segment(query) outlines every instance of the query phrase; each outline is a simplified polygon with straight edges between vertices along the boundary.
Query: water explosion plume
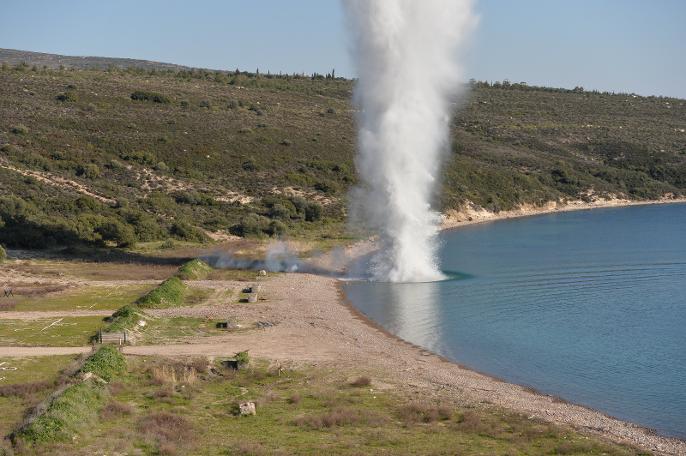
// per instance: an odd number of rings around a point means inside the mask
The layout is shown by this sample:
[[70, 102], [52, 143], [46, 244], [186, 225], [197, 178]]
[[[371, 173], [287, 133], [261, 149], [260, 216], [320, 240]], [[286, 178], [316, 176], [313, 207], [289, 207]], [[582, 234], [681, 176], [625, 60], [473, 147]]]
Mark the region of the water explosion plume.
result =
[[381, 248], [372, 261], [370, 273], [375, 280], [398, 282], [432, 281], [443, 278], [436, 261], [439, 215], [431, 207], [444, 154], [448, 147], [448, 136], [452, 107], [461, 86], [461, 70], [458, 60], [459, 52], [475, 22], [471, 0], [343, 0], [353, 38], [353, 52], [358, 78], [354, 98], [358, 107], [359, 153], [355, 161], [362, 182], [351, 194], [351, 216], [379, 235]]

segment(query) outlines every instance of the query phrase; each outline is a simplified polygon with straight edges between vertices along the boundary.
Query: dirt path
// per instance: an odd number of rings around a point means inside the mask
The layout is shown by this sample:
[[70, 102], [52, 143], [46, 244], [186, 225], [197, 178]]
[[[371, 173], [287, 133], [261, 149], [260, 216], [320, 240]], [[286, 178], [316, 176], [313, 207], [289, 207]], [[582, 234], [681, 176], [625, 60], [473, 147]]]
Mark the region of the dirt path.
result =
[[66, 355], [88, 353], [92, 351], [92, 346], [85, 346], [83, 347], [0, 347], [0, 358], [18, 358], [44, 356], [51, 356]]
[[62, 311], [0, 311], [0, 320], [34, 320], [50, 318], [69, 317], [110, 316], [116, 311], [112, 310], [78, 310], [74, 311], [70, 310], [66, 310]]

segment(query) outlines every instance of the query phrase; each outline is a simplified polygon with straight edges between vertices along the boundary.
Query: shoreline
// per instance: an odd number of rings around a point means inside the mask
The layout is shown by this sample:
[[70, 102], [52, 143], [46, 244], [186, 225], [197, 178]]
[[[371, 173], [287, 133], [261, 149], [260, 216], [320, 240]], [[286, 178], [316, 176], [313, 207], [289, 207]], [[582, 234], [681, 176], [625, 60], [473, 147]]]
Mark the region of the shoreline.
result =
[[[521, 388], [521, 394], [530, 394], [572, 407], [578, 407], [613, 422], [627, 432], [618, 433], [588, 426], [581, 419], [562, 422], [586, 430], [615, 442], [628, 443], [655, 451], [661, 454], [686, 455], [686, 439], [658, 434], [656, 430], [612, 416], [588, 406], [571, 402], [563, 398], [545, 393], [525, 385], [520, 385], [472, 368], [406, 340], [392, 333], [357, 309], [348, 298], [342, 288], [344, 283], [338, 280], [336, 285], [340, 296], [340, 303], [347, 308], [351, 315], [372, 329], [415, 350], [428, 353], [444, 362], [452, 364], [459, 368], [502, 384]], [[462, 227], [485, 223], [547, 214], [607, 208], [616, 208], [664, 204], [686, 204], [686, 198], [666, 198], [658, 200], [635, 201], [615, 198], [607, 200], [598, 200], [587, 202], [576, 200], [563, 203], [551, 202], [543, 206], [525, 205], [513, 210], [501, 211], [497, 213], [488, 211], [469, 202], [461, 210], [450, 210], [443, 214], [440, 231], [452, 231]], [[361, 253], [367, 253], [374, 249], [373, 241], [365, 240], [350, 247], [347, 251], [354, 257]], [[560, 425], [559, 421], [545, 417], [549, 421]], [[521, 412], [516, 407], [512, 411]]]
[[441, 231], [451, 230], [475, 224], [548, 214], [564, 212], [580, 211], [597, 209], [670, 204], [686, 204], [686, 197], [680, 198], [666, 198], [655, 200], [630, 200], [618, 198], [606, 199], [599, 199], [588, 202], [580, 200], [569, 200], [565, 202], [549, 202], [542, 206], [527, 204], [522, 205], [515, 209], [493, 212], [486, 210], [470, 202], [465, 203], [459, 210], [451, 209], [442, 214]]

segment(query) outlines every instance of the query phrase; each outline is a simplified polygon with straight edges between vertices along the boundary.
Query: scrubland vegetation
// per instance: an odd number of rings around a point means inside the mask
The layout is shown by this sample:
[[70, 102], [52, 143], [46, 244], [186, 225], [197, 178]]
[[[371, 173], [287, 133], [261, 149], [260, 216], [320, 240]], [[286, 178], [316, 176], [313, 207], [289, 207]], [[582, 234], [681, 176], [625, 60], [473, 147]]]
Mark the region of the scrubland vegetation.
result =
[[[354, 112], [350, 102], [353, 82], [329, 75], [309, 77], [198, 70], [76, 70], [4, 65], [0, 71], [0, 244], [12, 247], [44, 247], [80, 244], [123, 247], [152, 241], [179, 240], [204, 243], [213, 232], [255, 237], [282, 236], [322, 239], [343, 237], [347, 191], [356, 181], [353, 159], [355, 145]], [[682, 195], [686, 189], [686, 101], [677, 99], [533, 87], [522, 84], [473, 82], [464, 102], [457, 107], [451, 134], [452, 146], [443, 177], [438, 204], [443, 209], [454, 208], [468, 200], [494, 211], [509, 209], [523, 203], [541, 204], [550, 200], [616, 195], [637, 199], [659, 198], [666, 194]]]
[[[115, 349], [103, 348], [86, 360], [79, 372], [88, 371], [111, 378], [107, 384], [92, 380], [81, 381], [78, 375], [63, 378], [61, 390], [34, 416], [11, 434], [17, 454], [57, 454], [129, 453], [170, 455], [185, 454], [219, 455], [224, 454], [371, 454], [531, 454], [639, 455], [638, 451], [579, 435], [573, 431], [507, 412], [465, 407], [448, 400], [437, 398], [411, 398], [399, 392], [377, 387], [371, 379], [363, 385], [352, 386], [350, 381], [321, 369], [306, 367], [297, 370], [285, 369], [256, 361], [237, 371], [223, 368], [218, 360], [211, 362], [203, 358], [175, 359], [133, 357], [125, 361]], [[240, 416], [237, 412], [237, 403], [250, 400], [256, 404], [257, 416]], [[116, 369], [102, 367], [114, 364]]]

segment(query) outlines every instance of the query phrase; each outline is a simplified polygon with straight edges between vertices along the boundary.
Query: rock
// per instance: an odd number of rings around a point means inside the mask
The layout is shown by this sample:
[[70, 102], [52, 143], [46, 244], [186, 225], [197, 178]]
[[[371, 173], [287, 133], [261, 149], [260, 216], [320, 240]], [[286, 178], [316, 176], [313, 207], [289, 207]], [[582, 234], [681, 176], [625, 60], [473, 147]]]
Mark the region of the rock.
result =
[[263, 276], [263, 277], [267, 276], [267, 274], [266, 270], [260, 270], [259, 272], [259, 276]]
[[239, 405], [240, 416], [256, 415], [256, 410], [255, 403], [253, 402], [241, 402]]
[[97, 375], [91, 372], [85, 372], [80, 375], [81, 380], [85, 382], [86, 381], [91, 380], [97, 383], [106, 384], [107, 384], [107, 381], [106, 381]]

